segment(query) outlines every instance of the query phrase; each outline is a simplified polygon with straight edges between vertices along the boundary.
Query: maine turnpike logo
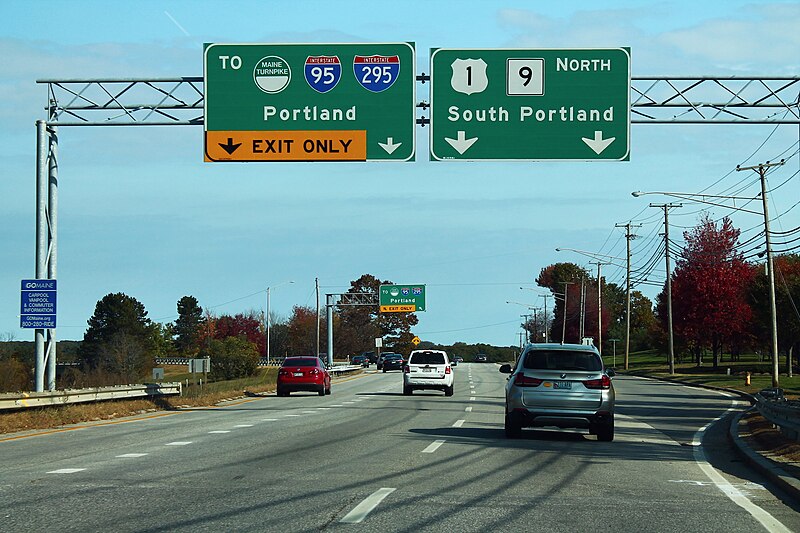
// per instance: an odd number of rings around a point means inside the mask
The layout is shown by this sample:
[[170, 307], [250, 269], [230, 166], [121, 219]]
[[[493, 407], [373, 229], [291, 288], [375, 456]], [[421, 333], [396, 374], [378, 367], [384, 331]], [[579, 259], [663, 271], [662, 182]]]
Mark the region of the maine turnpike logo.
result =
[[425, 301], [425, 285], [421, 284], [413, 285], [381, 285], [379, 291], [379, 296], [380, 312], [413, 312], [426, 310]]

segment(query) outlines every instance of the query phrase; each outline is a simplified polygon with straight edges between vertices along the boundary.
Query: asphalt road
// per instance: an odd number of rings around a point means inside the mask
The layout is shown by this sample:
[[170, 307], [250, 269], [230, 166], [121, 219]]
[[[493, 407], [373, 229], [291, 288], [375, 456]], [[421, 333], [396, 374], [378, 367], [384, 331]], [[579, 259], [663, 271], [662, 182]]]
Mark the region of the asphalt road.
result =
[[370, 373], [333, 384], [332, 396], [298, 393], [286, 398], [266, 396], [215, 408], [166, 413], [0, 439], [0, 531], [386, 531], [720, 531], [800, 531], [800, 512], [734, 455], [724, 435], [731, 415], [742, 408], [735, 399], [715, 392], [633, 378], [617, 377], [617, 435], [612, 443], [601, 443], [584, 432], [561, 430], [525, 430], [522, 440], [505, 440], [502, 421], [504, 376], [494, 364], [462, 364], [456, 368], [455, 396], [419, 391], [409, 398], [401, 394], [401, 373]]

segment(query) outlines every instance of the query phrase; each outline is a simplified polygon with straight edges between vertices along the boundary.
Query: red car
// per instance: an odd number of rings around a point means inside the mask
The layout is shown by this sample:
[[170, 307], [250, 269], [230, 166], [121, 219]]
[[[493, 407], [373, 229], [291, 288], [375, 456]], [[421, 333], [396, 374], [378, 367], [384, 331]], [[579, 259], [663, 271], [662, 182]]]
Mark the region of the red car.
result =
[[277, 381], [277, 396], [286, 396], [295, 391], [306, 391], [317, 392], [321, 396], [331, 393], [331, 377], [321, 359], [313, 356], [286, 357], [279, 370]]

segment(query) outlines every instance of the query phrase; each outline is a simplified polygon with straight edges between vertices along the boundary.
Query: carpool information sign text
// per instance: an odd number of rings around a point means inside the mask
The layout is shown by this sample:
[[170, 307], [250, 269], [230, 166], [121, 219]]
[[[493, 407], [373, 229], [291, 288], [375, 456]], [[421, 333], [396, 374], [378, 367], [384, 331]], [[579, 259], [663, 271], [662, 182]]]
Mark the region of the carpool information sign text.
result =
[[414, 43], [377, 43], [373, 44], [206, 44], [204, 56], [204, 142], [205, 161], [413, 161], [415, 154], [415, 136], [416, 116], [415, 83], [416, 75]]
[[53, 279], [32, 279], [30, 280], [22, 280], [21, 285], [20, 327], [28, 329], [52, 329], [56, 328], [57, 281]]

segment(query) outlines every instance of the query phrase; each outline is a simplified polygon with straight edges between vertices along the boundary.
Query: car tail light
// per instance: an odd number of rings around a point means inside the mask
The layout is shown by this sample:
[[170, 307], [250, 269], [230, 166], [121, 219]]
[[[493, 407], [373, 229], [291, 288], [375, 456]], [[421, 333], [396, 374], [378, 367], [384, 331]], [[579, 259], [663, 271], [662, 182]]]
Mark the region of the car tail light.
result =
[[291, 373], [284, 369], [280, 369], [279, 372], [279, 376], [289, 376], [290, 374]]
[[445, 368], [445, 374], [450, 374], [451, 372], [451, 368], [448, 364]]
[[543, 380], [536, 378], [527, 377], [524, 373], [517, 373], [514, 380], [514, 385], [524, 387], [535, 387], [540, 385], [543, 381]]
[[403, 367], [403, 372], [406, 373], [410, 373], [410, 367], [407, 365]]
[[598, 379], [587, 380], [583, 382], [584, 386], [588, 389], [610, 389], [611, 381], [609, 377], [604, 374]]

